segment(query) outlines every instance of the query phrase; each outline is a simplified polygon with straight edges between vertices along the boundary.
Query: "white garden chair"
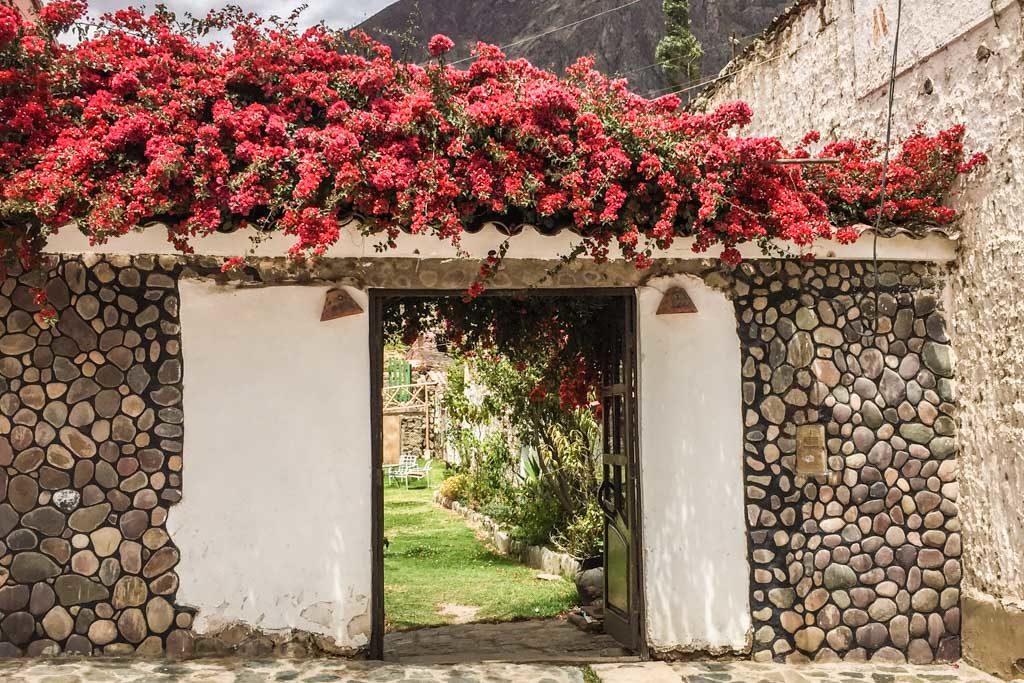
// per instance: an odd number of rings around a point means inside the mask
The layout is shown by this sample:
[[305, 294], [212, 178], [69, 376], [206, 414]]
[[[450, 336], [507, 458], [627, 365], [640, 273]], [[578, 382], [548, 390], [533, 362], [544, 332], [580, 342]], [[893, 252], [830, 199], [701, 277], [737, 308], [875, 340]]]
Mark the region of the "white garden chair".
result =
[[424, 480], [429, 486], [429, 477], [432, 461], [428, 460], [423, 467], [415, 466], [406, 471], [406, 488], [409, 488], [409, 479], [418, 480]]
[[408, 488], [408, 473], [417, 468], [417, 459], [415, 455], [411, 454], [402, 454], [399, 459], [399, 463], [388, 470], [389, 482], [404, 483]]

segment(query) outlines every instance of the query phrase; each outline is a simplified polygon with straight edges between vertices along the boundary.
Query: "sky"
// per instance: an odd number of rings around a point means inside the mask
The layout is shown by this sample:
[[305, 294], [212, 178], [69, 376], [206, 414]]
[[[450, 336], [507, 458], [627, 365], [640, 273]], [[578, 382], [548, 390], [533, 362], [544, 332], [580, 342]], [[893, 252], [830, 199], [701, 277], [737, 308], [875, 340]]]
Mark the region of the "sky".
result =
[[[303, 14], [300, 23], [303, 27], [323, 21], [332, 28], [349, 28], [358, 24], [396, 0], [307, 0], [308, 7]], [[203, 16], [211, 9], [221, 7], [226, 4], [237, 4], [248, 10], [268, 17], [272, 15], [286, 16], [295, 8], [304, 3], [297, 0], [242, 0], [210, 2], [199, 0], [162, 0], [163, 4], [176, 13], [181, 14], [189, 12], [196, 16]], [[89, 0], [90, 13], [100, 14], [129, 6], [146, 7], [151, 8], [156, 3], [137, 0]]]

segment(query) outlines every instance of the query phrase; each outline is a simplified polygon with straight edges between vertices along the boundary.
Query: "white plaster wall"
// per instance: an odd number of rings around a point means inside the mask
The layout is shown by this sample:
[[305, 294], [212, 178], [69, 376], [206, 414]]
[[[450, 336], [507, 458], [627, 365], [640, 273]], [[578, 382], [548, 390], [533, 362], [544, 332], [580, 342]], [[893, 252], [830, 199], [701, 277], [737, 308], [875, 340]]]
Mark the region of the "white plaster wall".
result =
[[[343, 227], [340, 240], [328, 249], [325, 256], [332, 258], [392, 258], [396, 257], [451, 258], [465, 257], [482, 259], [506, 238], [491, 224], [477, 232], [464, 234], [460, 245], [462, 252], [449, 242], [430, 235], [400, 235], [395, 249], [379, 252], [375, 247], [382, 240], [372, 237], [364, 237], [353, 226]], [[101, 244], [91, 244], [88, 238], [70, 224], [48, 238], [46, 252], [58, 254], [99, 253], [106, 254], [177, 254], [167, 239], [166, 230], [159, 226], [140, 229]], [[922, 241], [900, 236], [879, 241], [879, 256], [891, 260], [927, 260], [939, 262], [952, 260], [956, 253], [956, 242], [934, 234]], [[568, 230], [555, 235], [542, 235], [531, 228], [510, 238], [509, 259], [554, 259], [571, 252], [580, 239]], [[248, 255], [251, 245], [252, 230], [242, 230], [232, 233], [218, 233], [193, 241], [197, 254], [226, 257]], [[872, 251], [871, 240], [864, 238], [852, 244], [844, 245], [828, 240], [818, 240], [806, 250], [821, 259], [869, 259]], [[671, 248], [657, 251], [659, 258], [691, 259], [717, 257], [721, 251], [715, 248], [698, 254], [693, 252], [694, 238], [676, 239]], [[261, 257], [284, 257], [295, 241], [290, 236], [276, 234], [262, 239], [253, 255]], [[738, 247], [744, 258], [755, 259], [767, 257], [758, 245], [747, 243]], [[780, 251], [798, 256], [801, 252], [783, 242], [775, 241], [770, 257], [775, 259]], [[611, 259], [617, 257], [617, 245], [612, 245]]]
[[[751, 624], [742, 465], [741, 362], [733, 304], [721, 293], [711, 289], [692, 276], [657, 279], [639, 291], [638, 306], [643, 527], [648, 639], [653, 649], [745, 649]], [[698, 309], [696, 314], [655, 315], [663, 293], [673, 284], [683, 285]]]
[[[965, 595], [991, 594], [1006, 603], [1024, 607], [1024, 350], [1020, 344], [1024, 305], [1024, 29], [1022, 0], [921, 0], [905, 2], [894, 115], [895, 133], [901, 137], [919, 123], [933, 131], [958, 123], [966, 124], [968, 148], [986, 152], [991, 162], [958, 186], [949, 203], [964, 214], [950, 300], [951, 337], [957, 360], [960, 411], [960, 517], [964, 526]], [[891, 54], [896, 0], [825, 0], [806, 4], [779, 33], [741, 58], [737, 75], [721, 82], [710, 97], [710, 106], [739, 99], [750, 103], [755, 113], [749, 132], [779, 135], [792, 143], [813, 128], [828, 138], [868, 135], [882, 138], [885, 124], [886, 64]]]
[[[371, 583], [371, 526], [368, 316], [363, 314], [320, 323], [325, 288], [313, 287], [235, 289], [187, 280], [180, 283], [186, 425], [183, 499], [169, 511], [168, 530], [181, 552], [179, 602], [199, 608], [195, 629], [204, 633], [236, 620], [268, 630], [294, 628], [331, 636], [343, 647], [358, 647], [368, 642]], [[366, 294], [348, 290], [366, 309]]]

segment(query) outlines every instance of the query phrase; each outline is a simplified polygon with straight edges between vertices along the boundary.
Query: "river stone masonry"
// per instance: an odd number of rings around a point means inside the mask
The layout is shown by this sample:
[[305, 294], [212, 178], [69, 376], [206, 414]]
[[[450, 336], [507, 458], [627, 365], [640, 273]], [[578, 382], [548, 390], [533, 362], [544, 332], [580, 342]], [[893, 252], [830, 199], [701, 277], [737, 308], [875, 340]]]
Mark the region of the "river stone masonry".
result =
[[[874, 314], [874, 275], [871, 263], [833, 262], [819, 265], [779, 261], [743, 265], [738, 272], [734, 292], [742, 354], [742, 390], [745, 426], [744, 474], [751, 571], [754, 659], [794, 662], [839, 660], [925, 663], [959, 658], [961, 538], [958, 515], [957, 453], [951, 359], [939, 297], [942, 271], [922, 264], [879, 264], [878, 317]], [[796, 475], [796, 427], [807, 424], [825, 425], [829, 474], [817, 477]]]
[[[46, 270], [29, 273], [14, 272], [0, 282], [0, 656], [72, 654], [182, 653], [192, 648], [191, 613], [175, 607], [179, 553], [165, 529], [168, 508], [180, 499], [183, 437], [182, 378], [177, 282], [177, 258], [88, 256], [54, 260]], [[32, 318], [39, 309], [30, 290], [42, 287], [60, 318], [53, 329], [41, 329]]]

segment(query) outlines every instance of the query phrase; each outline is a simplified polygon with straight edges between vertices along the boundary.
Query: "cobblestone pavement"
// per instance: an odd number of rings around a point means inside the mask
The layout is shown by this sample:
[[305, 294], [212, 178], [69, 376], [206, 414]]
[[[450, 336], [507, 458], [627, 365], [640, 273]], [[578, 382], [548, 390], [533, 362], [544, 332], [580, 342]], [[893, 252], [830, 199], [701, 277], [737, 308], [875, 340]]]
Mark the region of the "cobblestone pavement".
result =
[[357, 682], [388, 683], [402, 681], [415, 681], [419, 683], [498, 683], [526, 681], [533, 683], [584, 683], [582, 668], [501, 663], [448, 666], [434, 666], [383, 664], [326, 659], [277, 660], [197, 660], [173, 663], [155, 660], [102, 659], [84, 658], [57, 660], [8, 660], [0, 663], [0, 679], [6, 683], [159, 683], [170, 681], [188, 683], [255, 683], [283, 681], [310, 683]]
[[582, 663], [627, 657], [631, 654], [622, 649], [614, 639], [604, 634], [585, 633], [562, 619], [547, 619], [493, 624], [481, 623], [432, 627], [391, 633], [385, 637], [385, 659], [389, 661], [420, 664], [448, 664], [492, 661]]
[[[388, 683], [404, 681], [427, 683], [585, 683], [584, 667], [499, 663], [448, 665], [421, 665], [355, 662], [335, 659], [215, 660], [205, 659], [182, 662], [130, 659], [69, 658], [48, 660], [18, 659], [0, 660], [0, 679], [6, 683], [156, 683], [172, 681], [186, 683], [255, 683], [282, 681], [313, 683], [345, 682]], [[996, 679], [965, 666], [861, 665], [844, 664], [824, 665], [784, 665], [741, 662], [681, 663], [647, 662], [636, 663], [594, 664], [592, 669], [602, 683], [999, 683]]]
[[646, 683], [1000, 683], [997, 679], [964, 665], [883, 665], [830, 664], [808, 665], [766, 664], [747, 662], [666, 663], [659, 661], [635, 664], [595, 664], [592, 668], [603, 683], [631, 683], [639, 681]]

